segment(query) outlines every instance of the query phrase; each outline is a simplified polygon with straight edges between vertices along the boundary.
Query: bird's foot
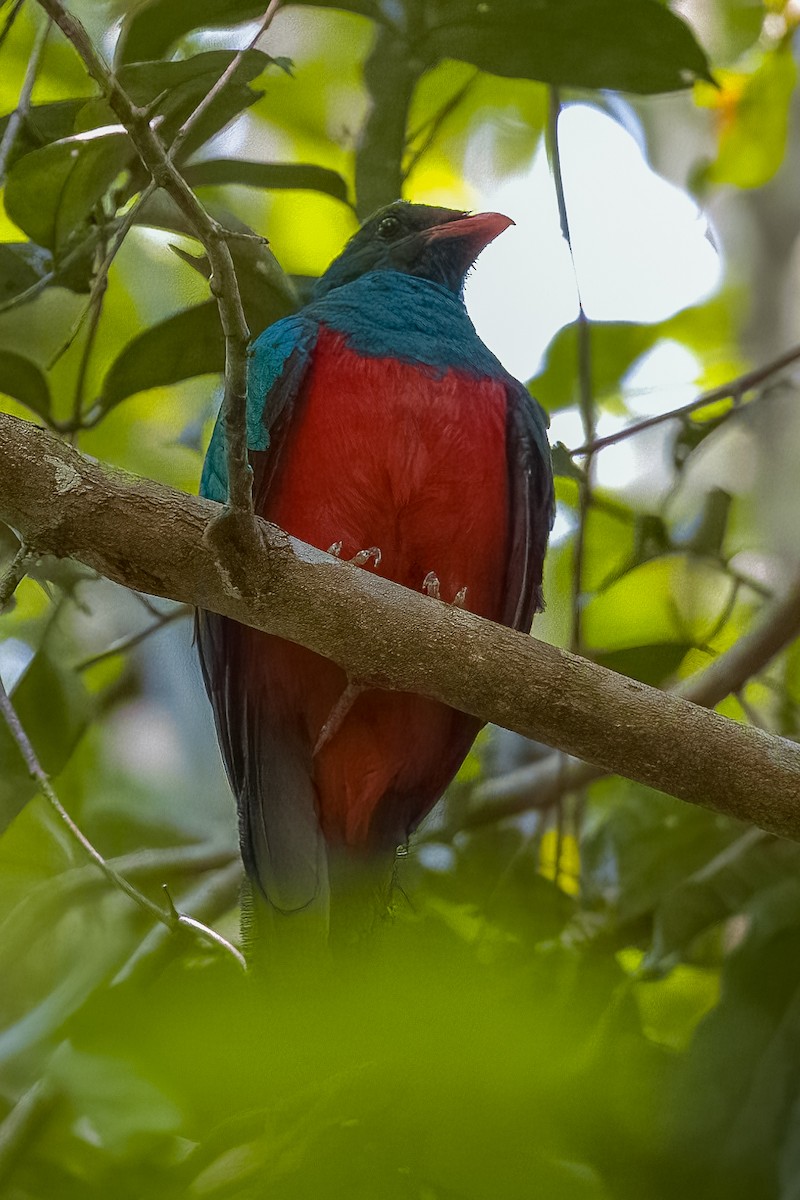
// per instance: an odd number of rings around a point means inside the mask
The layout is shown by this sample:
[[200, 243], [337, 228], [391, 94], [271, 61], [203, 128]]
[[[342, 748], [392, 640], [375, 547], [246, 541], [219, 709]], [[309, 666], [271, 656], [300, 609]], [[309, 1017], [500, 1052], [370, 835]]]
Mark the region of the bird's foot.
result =
[[[441, 587], [439, 577], [432, 571], [428, 573], [423, 581], [422, 587], [424, 592], [433, 599], [441, 600]], [[451, 604], [455, 607], [464, 608], [467, 594], [467, 587], [462, 587], [456, 594]]]
[[319, 732], [313, 751], [312, 757], [316, 757], [321, 750], [333, 737], [340, 728], [358, 696], [368, 688], [368, 684], [360, 681], [350, 681], [331, 710], [327, 719]]
[[[381, 550], [377, 547], [359, 550], [349, 561], [353, 565], [360, 566], [364, 566], [373, 558], [375, 570], [379, 567], [382, 557]], [[336, 541], [328, 548], [327, 552], [335, 557], [340, 558], [343, 544], [341, 541]]]
[[440, 582], [437, 575], [431, 571], [424, 578], [422, 586], [424, 592], [430, 597], [437, 600], [441, 600], [440, 589]]

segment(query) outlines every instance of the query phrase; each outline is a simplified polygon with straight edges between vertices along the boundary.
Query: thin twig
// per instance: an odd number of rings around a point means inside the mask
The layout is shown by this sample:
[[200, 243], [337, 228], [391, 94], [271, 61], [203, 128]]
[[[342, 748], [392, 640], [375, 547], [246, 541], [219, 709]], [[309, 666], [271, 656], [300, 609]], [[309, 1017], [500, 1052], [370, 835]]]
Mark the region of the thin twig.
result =
[[1, 680], [0, 681], [0, 711], [24, 759], [30, 774], [54, 811], [74, 840], [113, 886], [120, 890], [148, 914], [172, 930], [182, 926], [187, 926], [195, 930], [211, 943], [222, 948], [246, 970], [246, 963], [240, 952], [217, 933], [191, 918], [172, 910], [167, 912], [133, 886], [103, 857], [73, 820], [61, 803], [50, 781], [49, 777], [42, 767]]
[[26, 545], [22, 544], [13, 559], [7, 570], [0, 580], [0, 612], [1, 614], [12, 598], [19, 584], [27, 572], [28, 563], [31, 557], [31, 552]]
[[78, 335], [88, 314], [97, 307], [106, 290], [110, 268], [116, 256], [142, 207], [157, 189], [155, 183], [151, 180], [116, 226], [114, 236], [94, 277], [88, 301], [79, 315], [68, 336], [48, 364], [48, 369], [52, 369], [71, 346]]
[[16, 109], [10, 114], [0, 145], [0, 187], [5, 183], [8, 161], [20, 127], [29, 110], [32, 92], [41, 62], [52, 21], [47, 20], [38, 31], [34, 42]]
[[588, 456], [665, 422], [689, 416], [694, 412], [719, 401], [731, 399], [738, 403], [750, 392], [800, 359], [800, 346], [796, 346], [765, 365], [744, 374], [731, 381], [702, 393], [692, 401], [668, 411], [645, 419], [607, 436], [589, 441], [567, 452], [573, 457]]
[[269, 27], [284, 0], [271, 0], [264, 13], [257, 31], [248, 44], [237, 52], [225, 70], [198, 105], [182, 124], [173, 140], [169, 150], [170, 156], [173, 161], [177, 160], [179, 152], [188, 135], [201, 117], [226, 87], [236, 72], [246, 53], [253, 49]]
[[126, 653], [140, 644], [154, 634], [178, 619], [191, 615], [193, 611], [189, 605], [180, 605], [165, 613], [160, 614], [154, 622], [136, 633], [119, 639], [106, 649], [82, 660], [73, 668], [78, 672], [83, 672], [111, 657]]
[[[595, 409], [592, 384], [591, 327], [583, 305], [579, 274], [574, 252], [564, 187], [558, 136], [558, 123], [561, 111], [560, 93], [557, 87], [549, 87], [546, 139], [549, 160], [554, 182], [561, 229], [569, 250], [578, 301], [577, 340], [579, 403], [584, 440], [591, 443], [595, 436]], [[578, 489], [578, 520], [573, 549], [572, 600], [570, 646], [573, 653], [580, 654], [584, 651], [583, 625], [584, 595], [584, 574], [587, 528], [593, 497], [593, 458], [588, 454]], [[556, 803], [557, 834], [555, 868], [555, 880], [558, 881], [564, 844], [565, 820], [562, 796]], [[583, 804], [576, 804], [576, 813], [583, 810]], [[567, 769], [562, 755], [562, 772]]]
[[143, 164], [157, 186], [164, 188], [189, 221], [196, 237], [204, 246], [212, 271], [210, 285], [217, 302], [226, 345], [224, 405], [230, 511], [237, 517], [246, 519], [243, 528], [255, 536], [250, 468], [247, 449], [246, 410], [247, 350], [250, 335], [243, 309], [227, 231], [211, 217], [176, 167], [150, 119], [148, 110], [135, 105], [97, 51], [82, 24], [66, 10], [60, 0], [37, 0], [40, 5], [56, 23], [78, 53], [91, 76], [99, 86], [119, 120], [124, 125]]

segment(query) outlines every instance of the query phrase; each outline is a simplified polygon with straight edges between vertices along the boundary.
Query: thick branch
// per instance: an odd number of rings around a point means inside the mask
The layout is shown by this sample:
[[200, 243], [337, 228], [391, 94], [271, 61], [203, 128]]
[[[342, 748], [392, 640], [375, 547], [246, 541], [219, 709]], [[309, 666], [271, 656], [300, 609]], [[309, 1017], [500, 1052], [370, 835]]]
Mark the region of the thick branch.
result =
[[[713, 707], [729, 695], [736, 694], [778, 654], [800, 636], [800, 576], [795, 579], [786, 594], [766, 605], [754, 627], [717, 658], [703, 671], [681, 682], [674, 691], [698, 706]], [[459, 828], [473, 828], [515, 816], [534, 807], [538, 809], [552, 806], [566, 792], [585, 786], [606, 773], [584, 762], [554, 753], [543, 759], [481, 784], [472, 791], [467, 815], [460, 821]]]
[[45, 430], [0, 413], [0, 516], [38, 550], [75, 558], [123, 585], [211, 610], [304, 645], [342, 665], [351, 676], [384, 687], [423, 694], [546, 743], [600, 767], [784, 835], [800, 838], [800, 747], [758, 729], [742, 725], [535, 640], [410, 591], [313, 549], [262, 522], [263, 550], [241, 553], [235, 541], [211, 544], [205, 533], [216, 524], [220, 506], [108, 468], [84, 457]]

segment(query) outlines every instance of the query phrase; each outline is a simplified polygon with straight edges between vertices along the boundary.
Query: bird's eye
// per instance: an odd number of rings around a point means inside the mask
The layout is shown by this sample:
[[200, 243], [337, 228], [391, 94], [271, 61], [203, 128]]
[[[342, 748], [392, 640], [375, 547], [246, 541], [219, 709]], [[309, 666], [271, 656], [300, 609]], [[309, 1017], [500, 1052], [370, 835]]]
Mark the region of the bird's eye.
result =
[[399, 234], [402, 228], [400, 220], [396, 216], [388, 215], [380, 221], [377, 230], [378, 236], [385, 240], [391, 240]]

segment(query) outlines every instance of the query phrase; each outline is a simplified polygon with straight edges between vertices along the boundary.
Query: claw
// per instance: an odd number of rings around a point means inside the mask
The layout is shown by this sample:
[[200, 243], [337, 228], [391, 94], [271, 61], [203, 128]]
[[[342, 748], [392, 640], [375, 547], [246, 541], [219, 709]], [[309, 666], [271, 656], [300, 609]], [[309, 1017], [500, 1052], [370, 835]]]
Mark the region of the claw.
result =
[[463, 608], [465, 607], [467, 592], [467, 587], [462, 587], [456, 594], [452, 603], [454, 607]]
[[375, 569], [379, 567], [382, 557], [381, 550], [377, 547], [371, 547], [360, 551], [349, 561], [354, 565], [359, 566], [363, 566], [371, 560], [369, 559], [374, 559]]
[[440, 582], [436, 574], [430, 570], [423, 581], [422, 587], [429, 597], [439, 600], [441, 599], [440, 592]]
[[341, 556], [342, 545], [342, 541], [336, 541], [328, 547], [327, 553], [338, 558]]

